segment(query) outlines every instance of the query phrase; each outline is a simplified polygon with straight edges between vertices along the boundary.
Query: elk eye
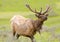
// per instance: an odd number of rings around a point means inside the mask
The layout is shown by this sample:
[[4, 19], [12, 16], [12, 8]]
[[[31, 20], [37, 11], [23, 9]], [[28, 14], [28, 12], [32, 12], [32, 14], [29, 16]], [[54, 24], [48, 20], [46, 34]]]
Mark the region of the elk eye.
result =
[[48, 14], [45, 15], [48, 16]]

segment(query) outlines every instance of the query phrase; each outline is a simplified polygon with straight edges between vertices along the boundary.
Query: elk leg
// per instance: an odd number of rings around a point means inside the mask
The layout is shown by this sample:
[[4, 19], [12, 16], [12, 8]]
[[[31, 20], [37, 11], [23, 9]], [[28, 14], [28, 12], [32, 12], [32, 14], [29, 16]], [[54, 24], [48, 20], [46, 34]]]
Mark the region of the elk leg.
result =
[[16, 33], [15, 28], [13, 25], [13, 35], [14, 37]]
[[13, 36], [15, 36], [16, 31], [15, 33], [13, 30]]
[[15, 37], [16, 32], [14, 30], [13, 32], [13, 39], [14, 41]]
[[38, 30], [39, 34], [41, 34], [40, 29], [39, 32]]
[[33, 36], [31, 37], [30, 38], [32, 42], [36, 42]]
[[15, 36], [16, 32], [14, 28], [13, 29], [13, 36]]
[[18, 39], [20, 35], [18, 34], [16, 34], [17, 39]]

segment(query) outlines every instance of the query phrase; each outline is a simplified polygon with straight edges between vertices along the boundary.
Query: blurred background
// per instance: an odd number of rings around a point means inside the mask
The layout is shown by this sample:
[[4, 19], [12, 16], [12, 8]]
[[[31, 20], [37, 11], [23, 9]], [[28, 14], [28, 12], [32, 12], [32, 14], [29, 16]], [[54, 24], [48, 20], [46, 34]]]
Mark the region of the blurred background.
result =
[[45, 11], [47, 6], [49, 5], [51, 7], [51, 11], [49, 11], [49, 16], [47, 22], [46, 20], [43, 26], [43, 30], [41, 31], [41, 35], [37, 33], [35, 36], [36, 41], [39, 42], [60, 42], [60, 0], [0, 0], [0, 42], [29, 42], [30, 41], [31, 42], [29, 38], [23, 37], [21, 37], [17, 40], [12, 40], [12, 31], [11, 33], [12, 30], [10, 24], [10, 18], [11, 20], [12, 16], [17, 15], [21, 15], [27, 18], [29, 18], [36, 19], [35, 15], [33, 14], [35, 13], [33, 13], [27, 9], [25, 5], [28, 3], [32, 8], [33, 9], [35, 9], [36, 7], [37, 11], [40, 11], [41, 6], [44, 12]]

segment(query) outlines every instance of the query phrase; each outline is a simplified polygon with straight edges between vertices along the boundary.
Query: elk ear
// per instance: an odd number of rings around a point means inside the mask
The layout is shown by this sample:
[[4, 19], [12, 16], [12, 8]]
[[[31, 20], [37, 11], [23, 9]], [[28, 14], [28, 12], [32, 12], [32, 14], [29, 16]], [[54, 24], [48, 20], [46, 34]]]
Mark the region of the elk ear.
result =
[[35, 16], [39, 17], [39, 14], [35, 14]]
[[48, 14], [44, 14], [47, 16], [48, 16]]

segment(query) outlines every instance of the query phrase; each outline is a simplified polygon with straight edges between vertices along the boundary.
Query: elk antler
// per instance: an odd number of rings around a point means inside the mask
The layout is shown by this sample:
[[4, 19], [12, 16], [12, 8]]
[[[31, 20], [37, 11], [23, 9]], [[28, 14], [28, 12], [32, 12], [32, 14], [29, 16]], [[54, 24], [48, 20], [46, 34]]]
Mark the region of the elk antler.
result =
[[40, 14], [42, 14], [42, 9], [41, 7]]
[[36, 8], [35, 11], [31, 9], [31, 7], [27, 4], [26, 3], [26, 7], [31, 11], [38, 14], [40, 13], [36, 11]]
[[26, 7], [31, 11], [40, 15], [43, 14], [43, 15], [49, 11], [50, 5], [46, 10], [46, 11], [42, 13], [42, 8], [41, 9], [40, 13], [39, 11], [38, 13], [35, 8], [35, 10], [32, 10], [30, 6], [27, 4], [26, 3]]
[[49, 11], [50, 6], [49, 5], [45, 12], [42, 13], [43, 15]]

